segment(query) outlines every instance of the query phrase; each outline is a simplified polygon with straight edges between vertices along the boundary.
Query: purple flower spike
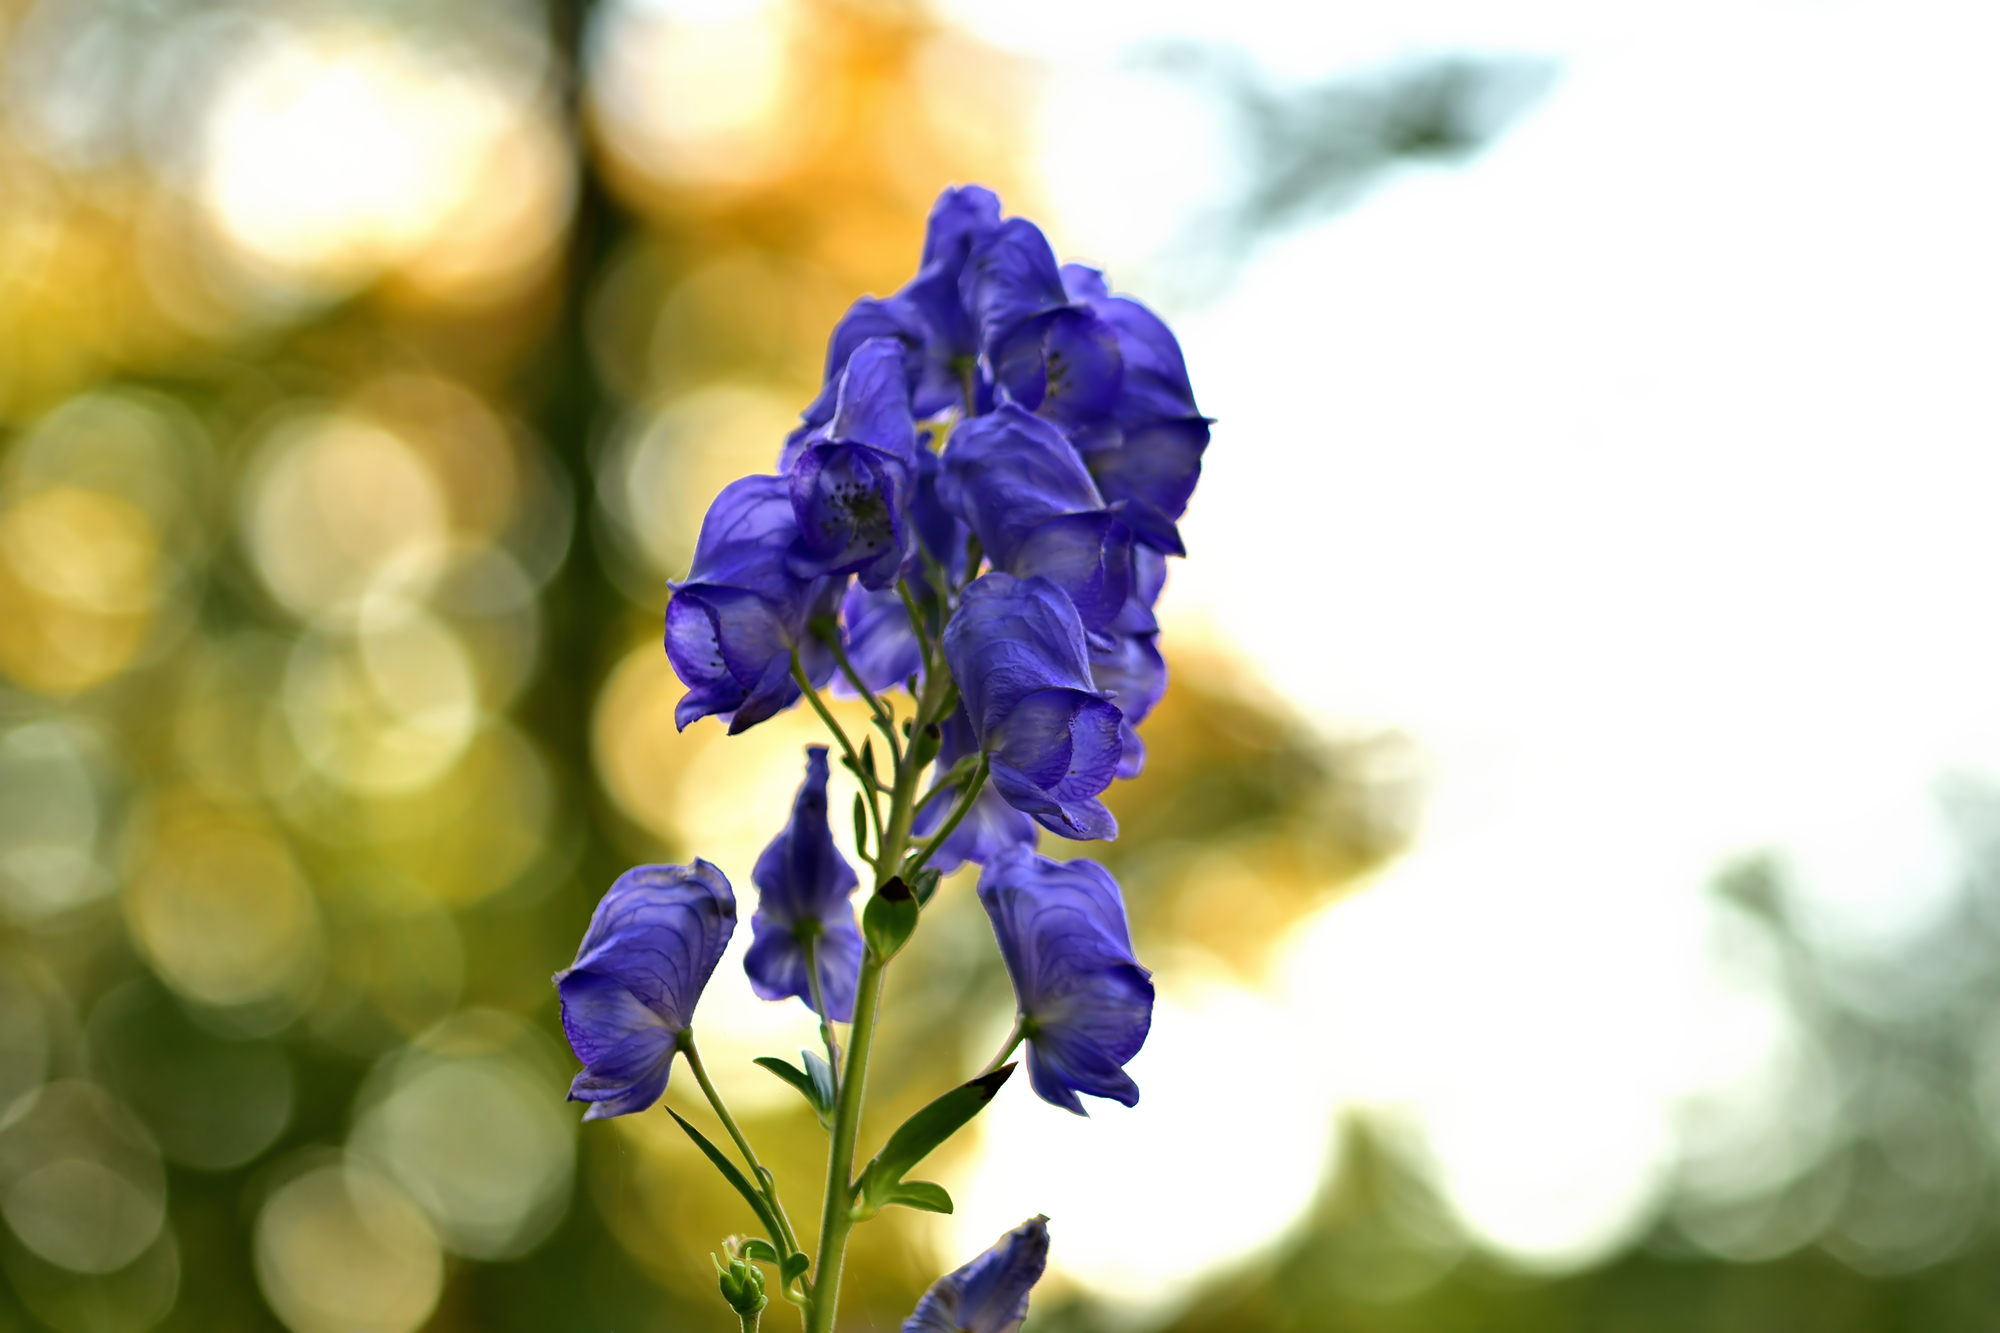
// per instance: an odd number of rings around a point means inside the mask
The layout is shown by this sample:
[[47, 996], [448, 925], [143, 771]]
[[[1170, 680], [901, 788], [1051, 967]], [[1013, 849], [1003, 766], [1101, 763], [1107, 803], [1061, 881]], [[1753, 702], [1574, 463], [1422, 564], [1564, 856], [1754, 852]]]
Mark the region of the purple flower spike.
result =
[[964, 1266], [940, 1279], [921, 1300], [911, 1317], [903, 1324], [902, 1333], [1016, 1333], [1027, 1315], [1030, 1292], [1045, 1271], [1049, 1241], [1045, 1216], [1036, 1216], [1003, 1236], [995, 1245]]
[[751, 875], [761, 897], [753, 920], [754, 940], [745, 958], [745, 969], [758, 997], [775, 1002], [796, 996], [814, 1009], [804, 941], [815, 938], [822, 990], [829, 1017], [845, 1023], [851, 1020], [863, 947], [851, 900], [859, 879], [834, 846], [828, 821], [827, 785], [829, 773], [826, 746], [807, 747], [807, 773], [796, 797], [790, 821], [762, 853]]
[[1044, 575], [1068, 593], [1088, 629], [1103, 629], [1116, 616], [1129, 595], [1131, 535], [1119, 515], [1107, 509], [1080, 457], [1054, 426], [1014, 404], [1005, 404], [989, 415], [968, 421], [956, 431], [943, 457], [938, 483], [939, 500], [968, 524], [997, 568], [1024, 578]]
[[568, 1099], [590, 1103], [585, 1121], [642, 1111], [656, 1103], [664, 1091], [679, 1038], [688, 1029], [694, 1008], [736, 926], [736, 906], [729, 882], [715, 866], [698, 859], [689, 866], [640, 866], [623, 874], [599, 902], [572, 966], [553, 977], [559, 992], [563, 1026], [572, 1049], [585, 1066], [572, 1083]]
[[[947, 875], [966, 863], [985, 864], [1005, 848], [1020, 845], [1034, 846], [1038, 829], [1034, 819], [1009, 804], [991, 783], [983, 787], [967, 814], [927, 863]], [[965, 755], [977, 753], [978, 744], [964, 710], [960, 708], [942, 725], [942, 742], [934, 770], [939, 780]], [[944, 822], [956, 801], [956, 796], [938, 795], [916, 815], [913, 832], [926, 836]]]
[[1114, 778], [1121, 757], [1120, 710], [1097, 690], [1092, 680], [1084, 627], [1068, 595], [1046, 578], [1019, 579], [1004, 573], [988, 573], [968, 587], [943, 637], [943, 650], [961, 692], [962, 704], [978, 745], [988, 758], [992, 783], [1007, 803], [1063, 837], [1075, 839], [1115, 839], [1116, 820], [1097, 798]]
[[1116, 883], [1102, 867], [1088, 860], [1057, 862], [1014, 847], [987, 864], [977, 890], [991, 920], [1014, 987], [1027, 1045], [1031, 1085], [1044, 1101], [1086, 1115], [1078, 1093], [1104, 1097], [1135, 1106], [1140, 1090], [1122, 1068], [1140, 1050], [1149, 1031], [1154, 994], [1149, 972], [1134, 960], [1123, 901]]
[[666, 613], [665, 647], [671, 664], [688, 691], [676, 708], [676, 725], [682, 729], [703, 716], [721, 715], [734, 735], [798, 702], [801, 693], [791, 674], [791, 654], [798, 647], [809, 678], [818, 686], [830, 677], [834, 664], [831, 652], [804, 632], [811, 616], [831, 613], [838, 605], [846, 578], [803, 578], [792, 571], [787, 555], [800, 537], [786, 478], [751, 475], [727, 486], [705, 516], [688, 581], [674, 585]]

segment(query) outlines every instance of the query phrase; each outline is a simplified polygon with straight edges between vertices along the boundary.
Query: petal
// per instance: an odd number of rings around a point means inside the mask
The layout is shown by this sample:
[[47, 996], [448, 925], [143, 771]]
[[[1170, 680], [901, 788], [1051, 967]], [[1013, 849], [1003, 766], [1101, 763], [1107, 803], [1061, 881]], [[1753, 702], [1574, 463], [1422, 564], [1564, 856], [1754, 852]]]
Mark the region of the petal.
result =
[[1061, 515], [1044, 522], [1027, 534], [1006, 567], [1009, 572], [1024, 578], [1040, 576], [1049, 578], [1071, 598], [1086, 629], [1106, 629], [1125, 606], [1131, 587], [1130, 561], [1131, 533], [1113, 513], [1101, 511]]
[[841, 373], [836, 410], [829, 431], [829, 439], [869, 445], [913, 466], [915, 459], [915, 429], [911, 413], [908, 381], [904, 369], [904, 345], [896, 338], [878, 337], [867, 340], [857, 347]]
[[1120, 732], [1121, 716], [1116, 706], [1094, 695], [1077, 691], [1053, 690], [1030, 694], [987, 739], [993, 783], [1007, 801], [1059, 835], [1075, 839], [1115, 839], [1117, 822], [1096, 798], [1115, 778], [1123, 750]]
[[[856, 583], [845, 595], [841, 616], [847, 633], [846, 646], [849, 659], [865, 686], [879, 693], [900, 686], [921, 669], [921, 647], [899, 593], [892, 589], [869, 590]], [[834, 679], [834, 692], [845, 695], [852, 692], [843, 675]]]
[[788, 932], [804, 921], [828, 922], [859, 885], [857, 874], [838, 852], [830, 828], [827, 791], [829, 777], [828, 750], [824, 745], [807, 746], [806, 775], [795, 796], [790, 818], [782, 831], [763, 849], [751, 876], [760, 893], [760, 914]]
[[933, 1285], [903, 1326], [902, 1333], [1016, 1333], [1027, 1315], [1031, 1290], [1045, 1271], [1048, 1247], [1047, 1218], [1037, 1216], [1003, 1236], [995, 1245]]
[[1068, 304], [1052, 249], [1039, 229], [1023, 218], [1007, 219], [971, 250], [960, 278], [960, 293], [983, 350], [991, 354], [1023, 323], [1064, 308]]
[[801, 578], [861, 572], [865, 586], [878, 589], [892, 583], [909, 549], [910, 539], [904, 519], [908, 482], [907, 469], [889, 454], [865, 444], [835, 443], [811, 446], [800, 456], [790, 480], [790, 494], [799, 537], [798, 546], [788, 556], [788, 571]]
[[1095, 691], [1089, 676], [1088, 645], [1080, 617], [1067, 595], [1045, 578], [1019, 579], [1004, 573], [989, 573], [968, 586], [943, 636], [943, 651], [960, 688], [966, 715], [982, 745], [1024, 696], [1048, 688], [1069, 688], [1086, 694]]
[[969, 525], [998, 568], [1010, 567], [1019, 544], [1033, 529], [1056, 515], [1101, 510], [1105, 504], [1084, 462], [1056, 427], [1011, 403], [967, 422], [955, 431], [942, 457], [937, 493], [944, 506]]
[[586, 971], [616, 981], [676, 1034], [683, 1030], [736, 925], [735, 901], [727, 880], [716, 867], [699, 859], [688, 866], [660, 865], [638, 867], [623, 874], [604, 895], [593, 915], [572, 968], [557, 978], [559, 991], [566, 978]]

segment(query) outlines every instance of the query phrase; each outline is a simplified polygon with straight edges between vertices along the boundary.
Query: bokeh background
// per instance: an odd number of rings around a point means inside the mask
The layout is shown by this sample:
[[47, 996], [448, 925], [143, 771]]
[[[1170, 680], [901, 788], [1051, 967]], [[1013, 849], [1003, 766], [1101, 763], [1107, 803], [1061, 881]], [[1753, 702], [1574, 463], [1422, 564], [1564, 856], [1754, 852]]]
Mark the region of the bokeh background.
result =
[[[713, 492], [772, 461], [847, 302], [907, 278], [937, 189], [977, 179], [1176, 322], [1217, 437], [1162, 610], [1174, 684], [1150, 726], [1151, 766], [1112, 796], [1125, 836], [1106, 847], [1161, 993], [1138, 1105], [1074, 1121], [1012, 1087], [938, 1166], [957, 1215], [886, 1214], [856, 1242], [849, 1326], [893, 1329], [927, 1282], [1033, 1211], [1051, 1214], [1056, 1254], [1029, 1326], [1045, 1330], [1989, 1330], [2000, 1317], [2000, 641], [1993, 622], [2000, 278], [1989, 6], [1902, 0], [1136, 4], [1037, 0], [0, 0], [0, 1331], [726, 1330], [708, 1255], [750, 1219], [662, 1115], [578, 1128], [550, 986], [603, 887], [634, 861], [709, 856], [739, 881], [778, 823], [813, 727], [794, 713], [725, 743], [713, 722], [676, 735], [659, 617]], [[1007, 1028], [1010, 996], [981, 913], [956, 881], [895, 973], [873, 1108], [878, 1125], [976, 1069]], [[698, 1016], [716, 1076], [809, 1213], [819, 1133], [798, 1099], [747, 1061], [813, 1043], [802, 1009], [752, 1000], [731, 955]]]

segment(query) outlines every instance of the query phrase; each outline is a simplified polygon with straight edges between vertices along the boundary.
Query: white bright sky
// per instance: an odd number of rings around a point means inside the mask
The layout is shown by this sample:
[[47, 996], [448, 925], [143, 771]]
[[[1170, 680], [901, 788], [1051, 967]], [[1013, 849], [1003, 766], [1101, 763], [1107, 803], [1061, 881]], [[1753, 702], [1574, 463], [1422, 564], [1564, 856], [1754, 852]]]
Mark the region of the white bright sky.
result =
[[[1429, 755], [1435, 780], [1420, 843], [1369, 891], [1304, 924], [1259, 992], [1162, 966], [1156, 1035], [1132, 1068], [1146, 1099], [1077, 1122], [1025, 1097], [1001, 1098], [950, 1236], [967, 1254], [1028, 1213], [1050, 1213], [1057, 1269], [1105, 1296], [1146, 1306], [1281, 1232], [1309, 1198], [1340, 1103], [1396, 1108], [1420, 1126], [1450, 1198], [1477, 1236], [1529, 1265], [1562, 1268], [1602, 1255], [1646, 1224], [1673, 1159], [1672, 1109], [1692, 1092], [1750, 1078], [1780, 1037], [1770, 1001], [1713, 973], [1705, 883], [1730, 854], [1779, 847], [1823, 908], [1820, 928], [1849, 941], [1912, 929], [1948, 890], [1953, 858], [1930, 810], [1929, 785], [1947, 768], [2000, 771], [2000, 641], [1991, 605], [2000, 559], [2000, 279], [1993, 10], [1979, 4], [1757, 2], [1653, 6], [1512, 1], [1337, 4], [964, 0], [955, 11], [979, 35], [1050, 63], [1044, 151], [1058, 249], [1132, 273], [1233, 167], [1207, 109], [1119, 66], [1132, 44], [1166, 35], [1236, 44], [1284, 80], [1320, 78], [1415, 50], [1506, 51], [1560, 62], [1553, 91], [1474, 165], [1401, 177], [1350, 214], [1269, 247], [1217, 304], [1176, 318], [1203, 408], [1220, 419], [1165, 610], [1169, 634], [1220, 634], [1327, 728], [1403, 728]], [[1260, 1174], [1202, 1156], [1218, 1122], [1256, 1137]]]

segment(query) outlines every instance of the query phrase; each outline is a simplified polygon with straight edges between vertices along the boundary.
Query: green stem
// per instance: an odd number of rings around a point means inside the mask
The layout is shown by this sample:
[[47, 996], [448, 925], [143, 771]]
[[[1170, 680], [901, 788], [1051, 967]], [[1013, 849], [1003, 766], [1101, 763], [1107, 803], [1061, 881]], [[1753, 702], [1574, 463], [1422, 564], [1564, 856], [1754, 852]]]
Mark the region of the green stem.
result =
[[814, 1009], [819, 1018], [819, 1029], [826, 1051], [837, 1097], [840, 1084], [840, 1054], [822, 992], [822, 982], [817, 959], [818, 936], [814, 935], [801, 941], [807, 964], [809, 987]]
[[845, 1245], [854, 1223], [851, 1212], [853, 1190], [852, 1171], [861, 1115], [868, 1059], [871, 1053], [885, 966], [871, 954], [865, 954], [859, 978], [848, 1056], [836, 1108], [828, 1166], [825, 1203], [819, 1242], [819, 1262], [813, 1285], [813, 1303], [806, 1325], [807, 1333], [831, 1333], [838, 1304]]
[[772, 1174], [760, 1164], [754, 1151], [713, 1084], [698, 1051], [692, 1029], [681, 1032], [678, 1045], [706, 1098], [743, 1157], [779, 1224], [781, 1235], [772, 1237], [773, 1241], [786, 1248], [787, 1253], [799, 1250], [794, 1231], [777, 1195]]
[[883, 844], [884, 828], [878, 802], [878, 792], [872, 769], [864, 768], [860, 754], [832, 714], [804, 671], [798, 652], [795, 648], [792, 654], [792, 675], [803, 694], [841, 748], [864, 793], [879, 851]]
[[1025, 1017], [1017, 1015], [1015, 1026], [1001, 1049], [981, 1073], [978, 1077], [984, 1077], [993, 1073], [1003, 1065], [1027, 1036], [1027, 1021]]
[[951, 835], [966, 816], [979, 795], [988, 774], [988, 758], [982, 753], [975, 769], [947, 820], [925, 844], [922, 850], [903, 872], [906, 880], [912, 882], [936, 850]]
[[756, 1313], [743, 1313], [739, 1315], [741, 1326], [741, 1333], [757, 1333], [762, 1312]]
[[[852, 1228], [853, 1168], [886, 964], [870, 951], [864, 954], [859, 976], [848, 1049], [841, 1074], [832, 1132], [812, 1304], [807, 1323], [807, 1333], [831, 1333], [836, 1316], [846, 1243]], [[906, 753], [896, 772], [886, 827], [879, 837], [875, 890], [895, 876], [906, 851], [916, 807], [915, 792], [921, 773]], [[924, 679], [912, 726], [914, 732], [929, 724], [950, 695], [950, 681], [934, 671]]]

